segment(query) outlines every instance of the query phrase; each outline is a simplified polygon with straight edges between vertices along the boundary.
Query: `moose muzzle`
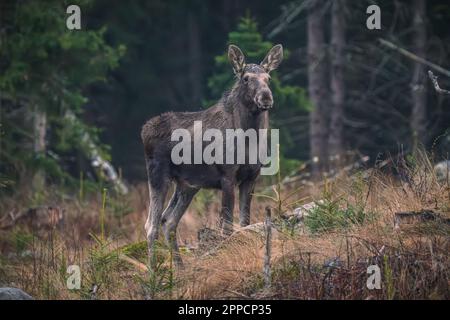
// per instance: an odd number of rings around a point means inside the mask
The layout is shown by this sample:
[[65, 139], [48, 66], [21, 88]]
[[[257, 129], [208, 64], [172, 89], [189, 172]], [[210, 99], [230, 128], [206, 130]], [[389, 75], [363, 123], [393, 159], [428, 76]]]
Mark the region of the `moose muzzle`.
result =
[[270, 90], [263, 90], [265, 91], [261, 91], [256, 97], [255, 102], [259, 109], [265, 111], [266, 111], [272, 108], [273, 106], [273, 99], [272, 94]]

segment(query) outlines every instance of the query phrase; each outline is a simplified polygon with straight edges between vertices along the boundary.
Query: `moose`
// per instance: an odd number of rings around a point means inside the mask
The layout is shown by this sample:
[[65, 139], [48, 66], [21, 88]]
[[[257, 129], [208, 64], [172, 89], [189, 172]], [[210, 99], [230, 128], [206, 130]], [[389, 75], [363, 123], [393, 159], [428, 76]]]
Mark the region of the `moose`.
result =
[[[168, 112], [152, 118], [145, 123], [141, 132], [144, 149], [149, 191], [149, 203], [148, 216], [145, 226], [147, 236], [149, 257], [151, 266], [155, 252], [155, 243], [161, 225], [167, 245], [171, 247], [176, 265], [182, 266], [176, 236], [177, 225], [197, 192], [203, 187], [222, 190], [222, 202], [220, 214], [219, 226], [224, 236], [230, 235], [233, 231], [234, 189], [239, 186], [240, 226], [247, 226], [250, 222], [250, 206], [255, 183], [262, 166], [260, 162], [253, 164], [174, 164], [171, 160], [171, 150], [175, 144], [171, 137], [173, 130], [181, 128], [194, 132], [194, 122], [201, 121], [204, 129], [213, 128], [224, 132], [228, 129], [267, 129], [269, 125], [268, 111], [273, 107], [273, 96], [269, 86], [270, 72], [278, 67], [283, 58], [283, 46], [279, 44], [271, 49], [260, 64], [246, 64], [244, 54], [236, 45], [230, 45], [228, 49], [228, 57], [237, 80], [230, 90], [224, 93], [221, 99], [214, 105], [202, 111], [192, 112]], [[175, 190], [166, 208], [164, 209], [165, 198], [172, 184], [175, 184]]]

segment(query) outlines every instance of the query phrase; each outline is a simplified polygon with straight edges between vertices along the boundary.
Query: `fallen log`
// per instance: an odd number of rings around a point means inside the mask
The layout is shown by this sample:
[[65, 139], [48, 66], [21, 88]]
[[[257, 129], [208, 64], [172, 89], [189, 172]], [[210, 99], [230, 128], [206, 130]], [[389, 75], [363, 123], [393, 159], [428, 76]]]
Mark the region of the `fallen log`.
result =
[[17, 225], [25, 225], [34, 230], [45, 229], [43, 230], [53, 229], [61, 226], [64, 220], [65, 212], [64, 208], [57, 207], [53, 206], [42, 206], [36, 207], [29, 208], [21, 212], [16, 215], [12, 212], [4, 217], [0, 222], [0, 229], [9, 229]]
[[[116, 191], [121, 194], [128, 194], [128, 188], [116, 171], [112, 164], [103, 157], [98, 147], [94, 142], [88, 132], [82, 132], [80, 138], [83, 145], [85, 146], [82, 151], [91, 163], [92, 167], [96, 169], [98, 175], [105, 177], [107, 181], [111, 183]], [[75, 127], [80, 120], [76, 116], [72, 111], [68, 110], [65, 115], [65, 119], [69, 122], [69, 124]]]
[[435, 89], [435, 91], [441, 94], [446, 94], [450, 95], [450, 91], [448, 90], [442, 89], [439, 85], [438, 81], [438, 77], [434, 75], [432, 71], [430, 69], [428, 72], [429, 77], [431, 80]]
[[419, 223], [436, 222], [445, 224], [450, 225], [450, 219], [444, 218], [441, 213], [437, 213], [432, 210], [423, 210], [418, 212], [401, 212], [395, 213], [394, 218], [394, 228], [399, 229], [405, 225], [411, 225]]

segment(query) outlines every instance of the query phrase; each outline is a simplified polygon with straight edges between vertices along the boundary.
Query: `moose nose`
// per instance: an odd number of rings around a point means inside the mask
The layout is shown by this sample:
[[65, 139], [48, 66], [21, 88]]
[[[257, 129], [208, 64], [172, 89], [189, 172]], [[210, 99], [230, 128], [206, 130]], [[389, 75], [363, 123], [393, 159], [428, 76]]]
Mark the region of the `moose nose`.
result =
[[265, 110], [269, 109], [271, 108], [273, 104], [273, 100], [272, 95], [270, 91], [264, 90], [266, 91], [262, 91], [258, 97], [257, 102], [259, 108]]

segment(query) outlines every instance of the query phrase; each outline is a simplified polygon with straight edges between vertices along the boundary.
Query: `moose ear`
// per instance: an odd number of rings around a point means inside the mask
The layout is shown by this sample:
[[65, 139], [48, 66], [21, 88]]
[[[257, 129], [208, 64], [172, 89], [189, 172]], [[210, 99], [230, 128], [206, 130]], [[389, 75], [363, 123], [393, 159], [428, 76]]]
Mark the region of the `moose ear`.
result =
[[260, 65], [264, 68], [267, 73], [277, 68], [281, 62], [283, 58], [283, 48], [281, 44], [278, 44], [273, 47], [268, 53]]
[[236, 46], [234, 45], [230, 45], [228, 49], [228, 57], [231, 64], [233, 68], [235, 74], [239, 76], [242, 72], [245, 66], [245, 59], [244, 55], [240, 49]]

